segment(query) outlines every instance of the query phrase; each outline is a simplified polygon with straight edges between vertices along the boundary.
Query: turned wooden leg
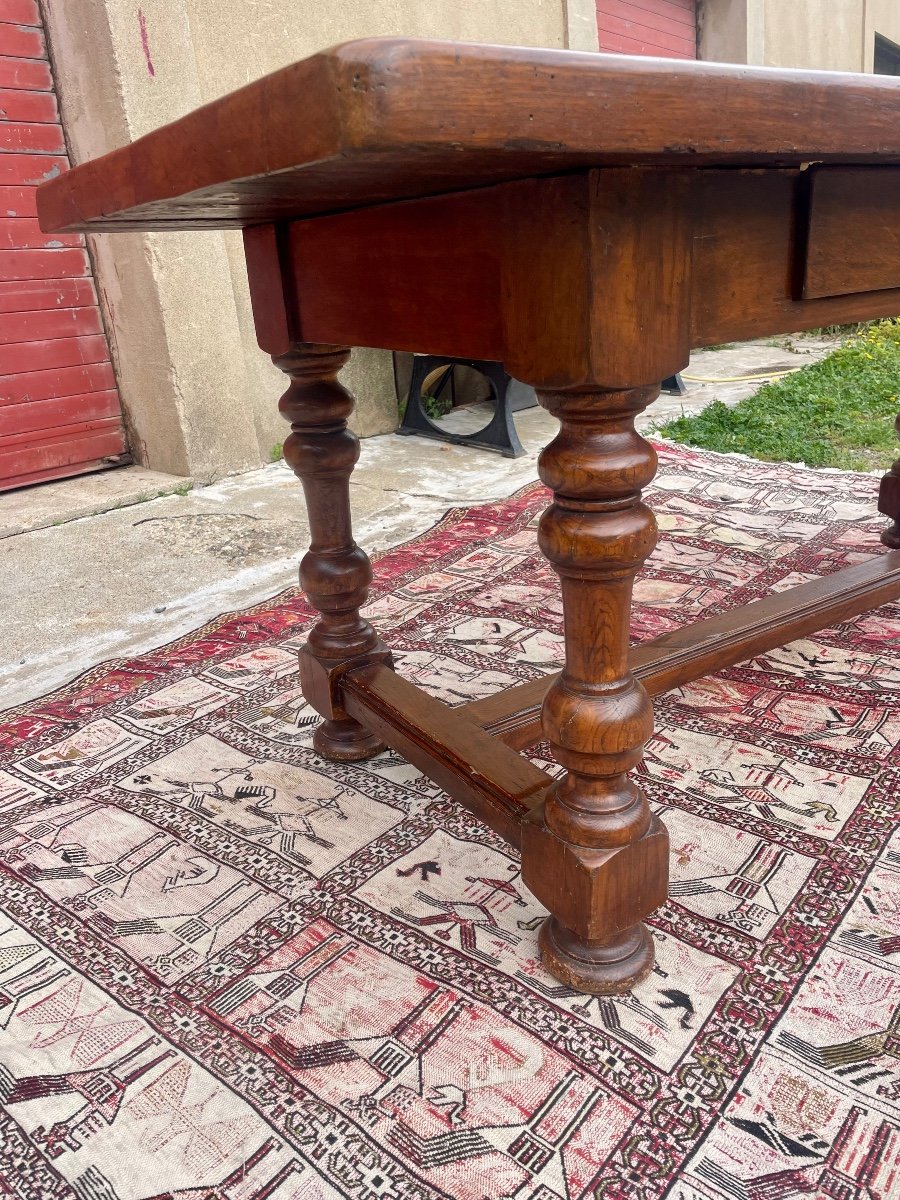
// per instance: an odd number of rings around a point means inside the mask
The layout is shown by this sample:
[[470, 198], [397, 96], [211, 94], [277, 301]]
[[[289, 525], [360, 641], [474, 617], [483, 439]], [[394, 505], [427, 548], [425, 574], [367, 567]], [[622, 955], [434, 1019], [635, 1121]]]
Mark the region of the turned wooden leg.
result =
[[523, 879], [551, 914], [539, 934], [544, 964], [559, 980], [579, 990], [600, 994], [626, 992], [653, 969], [652, 941], [641, 919], [667, 898], [668, 835], [628, 772], [638, 764], [653, 721], [651, 700], [627, 668], [633, 578], [656, 544], [656, 525], [652, 513], [640, 500], [640, 489], [652, 480], [656, 467], [656, 452], [634, 429], [634, 416], [658, 395], [658, 386], [625, 391], [577, 390], [538, 393], [541, 404], [562, 421], [559, 434], [539, 458], [540, 477], [555, 495], [538, 529], [540, 546], [560, 578], [565, 622], [566, 667], [543, 701], [542, 726], [556, 758], [567, 770], [523, 829]]
[[346, 424], [355, 401], [336, 377], [349, 358], [348, 348], [298, 342], [289, 352], [273, 359], [292, 380], [280, 403], [280, 413], [292, 424], [283, 455], [303, 485], [311, 534], [311, 545], [300, 566], [300, 583], [320, 616], [300, 654], [300, 676], [305, 699], [325, 718], [314, 733], [314, 748], [325, 758], [346, 761], [363, 760], [385, 749], [383, 742], [346, 714], [341, 704], [341, 676], [349, 668], [373, 662], [390, 663], [392, 658], [370, 624], [359, 615], [372, 577], [370, 560], [352, 537], [348, 480], [359, 455], [359, 440]]
[[[894, 464], [889, 473], [882, 478], [879, 500], [879, 511], [892, 519], [893, 524], [882, 532], [881, 539], [884, 544], [894, 549], [900, 549], [900, 458]], [[898, 416], [896, 426], [898, 437], [900, 437], [900, 416]]]

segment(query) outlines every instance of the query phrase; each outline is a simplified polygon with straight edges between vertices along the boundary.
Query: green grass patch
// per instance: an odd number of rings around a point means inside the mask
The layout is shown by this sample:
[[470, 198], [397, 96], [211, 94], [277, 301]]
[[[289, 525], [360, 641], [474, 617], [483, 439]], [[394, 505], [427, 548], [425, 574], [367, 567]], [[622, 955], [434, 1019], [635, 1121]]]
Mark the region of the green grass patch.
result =
[[692, 446], [723, 452], [737, 452], [765, 461], [803, 462], [812, 467], [833, 467], [849, 470], [874, 470], [889, 467], [899, 454], [894, 424], [900, 405], [900, 319], [870, 324], [819, 363], [813, 364], [764, 387], [731, 409], [718, 400], [697, 415], [678, 418], [659, 426], [657, 431], [665, 437]]

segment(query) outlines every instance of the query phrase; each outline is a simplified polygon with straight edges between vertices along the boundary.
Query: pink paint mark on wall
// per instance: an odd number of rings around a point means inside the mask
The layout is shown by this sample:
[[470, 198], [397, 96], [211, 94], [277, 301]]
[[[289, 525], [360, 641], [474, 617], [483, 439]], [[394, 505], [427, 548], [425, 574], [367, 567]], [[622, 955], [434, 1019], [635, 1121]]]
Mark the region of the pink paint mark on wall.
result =
[[145, 57], [148, 71], [151, 77], [155, 77], [155, 70], [150, 51], [146, 19], [142, 9], [138, 9], [137, 13], [140, 32], [141, 43]]

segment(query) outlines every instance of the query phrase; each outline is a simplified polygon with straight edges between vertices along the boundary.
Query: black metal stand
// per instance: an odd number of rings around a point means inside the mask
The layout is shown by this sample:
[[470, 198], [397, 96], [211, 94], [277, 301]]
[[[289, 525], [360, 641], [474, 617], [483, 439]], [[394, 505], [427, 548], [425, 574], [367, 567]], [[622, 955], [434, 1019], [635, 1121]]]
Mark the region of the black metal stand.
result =
[[[469, 445], [497, 451], [507, 457], [519, 457], [525, 453], [516, 431], [512, 413], [520, 408], [529, 407], [536, 403], [536, 399], [526, 398], [524, 403], [515, 403], [510, 393], [510, 385], [515, 383], [498, 362], [422, 354], [414, 357], [405, 411], [398, 433], [404, 435], [415, 434], [459, 445]], [[449, 367], [435, 389], [435, 398], [439, 399], [447, 386], [454, 390], [453, 371], [454, 366], [466, 366], [478, 372], [486, 378], [491, 389], [494, 413], [486, 426], [472, 434], [458, 434], [440, 427], [425, 412], [422, 402], [422, 386], [427, 377], [436, 370], [444, 366]]]
[[663, 381], [661, 385], [661, 391], [668, 394], [680, 396], [685, 395], [687, 390], [679, 373]]
[[[513, 413], [537, 404], [532, 388], [527, 389], [506, 373], [501, 362], [422, 354], [415, 354], [413, 358], [411, 374], [403, 417], [397, 433], [403, 435], [418, 435], [453, 444], [474, 446], [499, 452], [507, 457], [519, 457], [525, 453], [514, 424]], [[461, 434], [442, 428], [429, 417], [423, 405], [422, 386], [429, 375], [443, 367], [447, 367], [434, 390], [433, 399], [440, 399], [448, 386], [455, 402], [455, 366], [466, 366], [480, 373], [489, 383], [494, 411], [490, 420], [482, 429], [470, 434]], [[679, 374], [662, 381], [661, 390], [669, 394], [684, 395], [687, 391]], [[394, 374], [398, 400], [402, 399], [395, 353], [394, 358]], [[512, 395], [515, 388], [519, 390], [519, 396]]]

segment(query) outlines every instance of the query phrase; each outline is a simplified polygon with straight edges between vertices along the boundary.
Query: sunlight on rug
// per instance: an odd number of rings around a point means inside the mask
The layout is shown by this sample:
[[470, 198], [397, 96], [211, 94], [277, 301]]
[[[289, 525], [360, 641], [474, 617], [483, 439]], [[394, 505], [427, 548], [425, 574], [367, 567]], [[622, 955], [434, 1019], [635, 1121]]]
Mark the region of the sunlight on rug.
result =
[[[514, 852], [392, 753], [362, 764], [324, 764], [310, 749], [314, 717], [297, 690], [296, 652], [312, 619], [302, 595], [290, 592], [134, 660], [102, 665], [57, 694], [0, 717], [0, 909], [0, 1197], [94, 1200], [427, 1200], [577, 1200], [581, 1197], [689, 1200], [898, 1197], [900, 1182], [900, 836], [893, 837], [900, 788], [900, 606], [890, 606], [661, 697], [642, 781], [673, 838], [671, 900], [651, 918], [658, 967], [632, 995], [605, 1000], [572, 993], [545, 974], [535, 954], [542, 911], [522, 887]], [[859, 561], [880, 550], [873, 478], [823, 473], [664, 447], [651, 498], [664, 536], [638, 588], [634, 635], [640, 640]], [[463, 702], [556, 668], [562, 643], [557, 585], [535, 549], [535, 524], [547, 495], [537, 486], [504, 502], [449, 513], [434, 531], [380, 557], [368, 613], [397, 653], [398, 668], [444, 701]]]

